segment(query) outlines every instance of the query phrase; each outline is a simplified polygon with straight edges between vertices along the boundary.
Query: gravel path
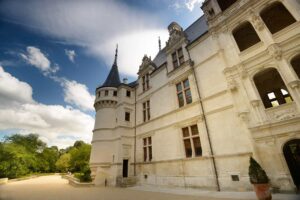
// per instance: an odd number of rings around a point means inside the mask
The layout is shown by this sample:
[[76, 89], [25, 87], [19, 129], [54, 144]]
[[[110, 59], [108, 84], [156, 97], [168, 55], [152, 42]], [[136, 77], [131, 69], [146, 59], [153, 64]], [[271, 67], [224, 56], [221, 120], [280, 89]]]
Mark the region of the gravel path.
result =
[[[44, 176], [27, 180], [8, 183], [8, 184], [0, 186], [0, 200], [97, 200], [155, 200], [202, 200], [220, 200], [220, 198], [213, 197], [209, 197], [175, 194], [171, 194], [164, 192], [149, 191], [145, 191], [140, 188], [138, 189], [114, 188], [92, 187], [86, 187], [82, 188], [74, 187], [69, 185], [67, 180], [63, 179], [57, 175], [53, 175], [49, 176]], [[236, 200], [240, 199], [235, 197], [234, 199]], [[245, 200], [245, 198], [241, 198], [241, 200]], [[248, 200], [253, 200], [253, 197]], [[223, 199], [229, 199], [228, 197]]]

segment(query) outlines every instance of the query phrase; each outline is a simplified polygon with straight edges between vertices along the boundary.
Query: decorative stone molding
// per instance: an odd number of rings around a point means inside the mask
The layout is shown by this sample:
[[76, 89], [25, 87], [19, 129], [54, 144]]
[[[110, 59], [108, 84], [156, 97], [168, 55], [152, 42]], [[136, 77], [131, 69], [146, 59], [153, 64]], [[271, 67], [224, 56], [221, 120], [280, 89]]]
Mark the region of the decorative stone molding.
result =
[[232, 92], [237, 90], [238, 86], [237, 82], [233, 79], [229, 79], [228, 81], [227, 79], [227, 84], [228, 90]]
[[236, 66], [238, 67], [237, 68], [242, 79], [246, 79], [244, 78], [248, 77], [248, 74], [244, 66], [245, 65], [240, 64]]
[[269, 53], [275, 60], [280, 61], [282, 58], [282, 50], [279, 46], [278, 44], [274, 43], [275, 44], [271, 44], [268, 48], [268, 51]]
[[238, 112], [238, 117], [241, 118], [242, 121], [247, 122], [249, 121], [249, 111], [240, 111], [242, 112]]
[[186, 38], [187, 38], [181, 26], [175, 22], [173, 22], [168, 26], [169, 34], [169, 39], [166, 43], [166, 48], [168, 49], [172, 47], [174, 45], [178, 45], [178, 44], [182, 39], [187, 40]]
[[258, 107], [260, 105], [261, 101], [262, 100], [254, 100], [250, 101], [250, 102], [253, 107]]
[[300, 80], [295, 80], [288, 83], [288, 84], [292, 89], [299, 88], [300, 88]]
[[259, 31], [263, 30], [265, 26], [264, 27], [264, 22], [262, 20], [253, 10], [254, 9], [249, 9], [249, 12], [251, 17], [250, 21], [251, 21], [255, 29]]
[[112, 108], [116, 107], [117, 103], [117, 101], [111, 100], [99, 100], [101, 101], [97, 101], [94, 105], [94, 106], [96, 110], [97, 111], [102, 108]]
[[285, 120], [293, 118], [297, 116], [297, 112], [296, 105], [293, 103], [289, 103], [291, 104], [285, 104], [275, 107], [271, 108], [267, 110], [266, 109], [266, 113], [269, 119], [272, 120], [278, 121]]

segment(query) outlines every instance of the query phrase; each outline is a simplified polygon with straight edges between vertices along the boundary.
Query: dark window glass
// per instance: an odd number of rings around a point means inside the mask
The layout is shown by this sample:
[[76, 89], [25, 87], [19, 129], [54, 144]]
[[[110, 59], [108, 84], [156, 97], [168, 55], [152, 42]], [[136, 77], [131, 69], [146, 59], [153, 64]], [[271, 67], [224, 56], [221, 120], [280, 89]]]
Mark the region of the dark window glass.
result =
[[186, 157], [192, 157], [192, 151], [190, 139], [185, 139], [184, 142], [185, 149], [186, 155]]
[[185, 106], [184, 105], [184, 99], [182, 91], [180, 94], [179, 92], [177, 96], [178, 96], [179, 107]]
[[189, 137], [189, 132], [188, 127], [184, 127], [186, 128], [182, 128], [183, 137]]
[[192, 103], [192, 98], [190, 89], [186, 89], [188, 90], [185, 90], [186, 102], [188, 104]]
[[153, 160], [152, 159], [152, 146], [150, 146], [148, 147], [149, 155], [149, 161]]
[[108, 90], [105, 90], [105, 96], [108, 96], [109, 92]]
[[117, 96], [117, 91], [114, 91], [113, 94], [113, 96]]
[[192, 135], [198, 135], [198, 129], [197, 125], [193, 125], [192, 127], [191, 125], [191, 129]]
[[143, 148], [144, 156], [144, 161], [147, 161], [147, 147], [145, 147]]
[[237, 1], [238, 0], [217, 0], [220, 8], [223, 12], [224, 11]]
[[193, 140], [194, 148], [195, 152], [195, 156], [201, 156], [202, 154], [202, 150], [200, 142], [200, 138], [198, 137], [194, 137]]

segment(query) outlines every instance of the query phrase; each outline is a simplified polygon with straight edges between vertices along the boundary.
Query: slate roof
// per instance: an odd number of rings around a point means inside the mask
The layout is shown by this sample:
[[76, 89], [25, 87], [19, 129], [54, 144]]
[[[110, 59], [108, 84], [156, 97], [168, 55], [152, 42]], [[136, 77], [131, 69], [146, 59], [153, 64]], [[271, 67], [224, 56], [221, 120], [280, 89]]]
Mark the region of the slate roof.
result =
[[115, 58], [115, 59], [109, 74], [105, 81], [100, 87], [117, 87], [121, 84], [118, 68], [117, 63], [117, 59], [118, 49], [116, 49]]

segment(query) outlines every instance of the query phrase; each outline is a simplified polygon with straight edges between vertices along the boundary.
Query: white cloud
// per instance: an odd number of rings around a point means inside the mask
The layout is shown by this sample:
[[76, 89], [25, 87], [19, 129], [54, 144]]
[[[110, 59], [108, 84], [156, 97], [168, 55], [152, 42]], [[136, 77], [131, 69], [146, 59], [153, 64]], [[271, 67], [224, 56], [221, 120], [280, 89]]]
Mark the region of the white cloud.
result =
[[200, 6], [200, 2], [201, 3], [205, 0], [186, 0], [185, 4], [188, 10], [189, 9], [191, 11], [193, 11], [195, 7], [196, 6]]
[[75, 61], [75, 57], [76, 55], [75, 50], [69, 50], [65, 49], [65, 53], [71, 62], [74, 62]]
[[89, 110], [94, 110], [93, 103], [94, 105], [95, 96], [90, 94], [86, 85], [75, 82], [77, 81], [64, 80], [63, 84], [64, 92], [64, 98], [65, 102], [75, 105], [79, 108], [86, 111]]
[[29, 46], [25, 49], [27, 50], [26, 54], [20, 53], [21, 57], [29, 63], [27, 64], [29, 64], [37, 68], [42, 71], [42, 72], [47, 74], [51, 72], [54, 73], [59, 69], [58, 65], [51, 66], [51, 63], [46, 56], [42, 53], [40, 49], [32, 46]]
[[[21, 129], [23, 133], [27, 133], [31, 132], [40, 134], [44, 141], [48, 141], [48, 145], [58, 145], [61, 147], [65, 147], [73, 144], [75, 140], [80, 139], [89, 142], [91, 141], [92, 132], [94, 121], [92, 117], [84, 113], [79, 110], [68, 107], [64, 107], [60, 105], [47, 105], [36, 102], [32, 99], [32, 89], [30, 85], [17, 79], [10, 74], [4, 71], [0, 66], [0, 130], [15, 129]], [[9, 83], [9, 88], [7, 87]]]
[[4, 71], [2, 67], [0, 67], [0, 108], [5, 107], [9, 105], [16, 105], [20, 103], [33, 103], [34, 101], [32, 98], [32, 89], [30, 85], [24, 82], [22, 82], [17, 79]]
[[136, 75], [142, 58], [145, 53], [154, 57], [158, 50], [158, 36], [162, 37], [162, 44], [164, 44], [164, 39], [168, 34], [165, 25], [162, 26], [160, 17], [154, 13], [143, 11], [136, 8], [126, 6], [122, 1], [116, 1], [106, 0], [98, 1], [94, 0], [80, 1], [60, 1], [56, 0], [50, 1], [33, 1], [29, 0], [25, 2], [21, 1], [4, 1], [0, 6], [0, 10], [5, 16], [22, 24], [26, 25], [52, 37], [62, 40], [71, 44], [86, 47], [88, 52], [105, 61], [109, 68], [113, 60], [115, 43], [119, 43], [120, 51], [119, 70], [128, 75]]

